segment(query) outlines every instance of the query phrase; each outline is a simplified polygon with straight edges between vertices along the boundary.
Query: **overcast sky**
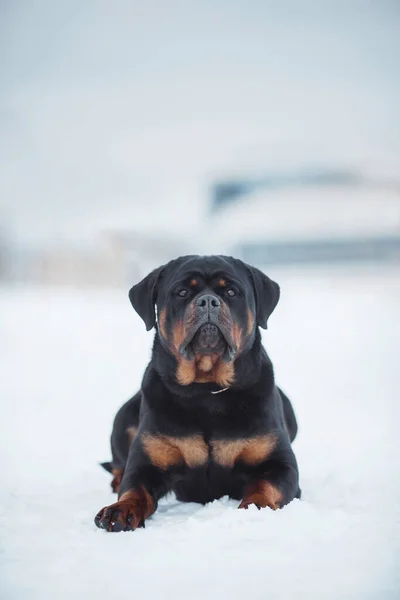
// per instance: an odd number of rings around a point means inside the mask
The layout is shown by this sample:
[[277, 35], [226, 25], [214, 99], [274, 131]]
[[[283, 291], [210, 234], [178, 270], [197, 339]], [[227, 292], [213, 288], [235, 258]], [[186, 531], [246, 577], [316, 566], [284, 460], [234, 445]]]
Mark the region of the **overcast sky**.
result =
[[200, 2], [152, 0], [141, 2], [134, 0], [1, 0], [0, 5], [1, 74], [0, 135], [0, 219], [7, 219], [22, 240], [89, 240], [100, 229], [108, 226], [137, 227], [151, 224], [176, 230], [185, 222], [189, 228], [205, 208], [207, 185], [218, 174], [262, 171], [277, 166], [298, 166], [323, 163], [364, 164], [400, 156], [400, 3], [395, 0], [330, 0], [269, 2], [265, 0], [204, 0]]

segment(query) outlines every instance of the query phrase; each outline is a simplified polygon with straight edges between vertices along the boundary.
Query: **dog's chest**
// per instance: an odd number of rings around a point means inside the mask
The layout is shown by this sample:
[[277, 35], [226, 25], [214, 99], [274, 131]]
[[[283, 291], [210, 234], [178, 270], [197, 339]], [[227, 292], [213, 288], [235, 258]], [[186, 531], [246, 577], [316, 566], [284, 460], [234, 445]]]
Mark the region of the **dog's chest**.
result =
[[266, 460], [276, 446], [277, 439], [274, 434], [259, 435], [247, 438], [223, 439], [213, 439], [206, 441], [200, 434], [184, 437], [174, 437], [163, 435], [143, 435], [143, 446], [152, 463], [161, 469], [166, 470], [174, 466], [185, 464], [187, 467], [194, 468], [204, 466], [211, 462], [223, 467], [232, 468], [238, 463], [249, 465], [256, 465]]

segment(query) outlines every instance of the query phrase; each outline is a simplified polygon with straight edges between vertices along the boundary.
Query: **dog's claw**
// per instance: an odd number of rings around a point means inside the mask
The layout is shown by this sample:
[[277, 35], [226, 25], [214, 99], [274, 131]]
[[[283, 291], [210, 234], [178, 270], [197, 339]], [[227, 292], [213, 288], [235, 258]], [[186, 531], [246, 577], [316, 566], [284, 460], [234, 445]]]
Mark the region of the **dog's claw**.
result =
[[118, 509], [111, 511], [110, 519], [112, 523], [117, 522], [120, 511]]
[[101, 519], [103, 512], [103, 510], [102, 510], [98, 512], [94, 519], [94, 522], [97, 527], [101, 527]]
[[254, 502], [248, 502], [242, 501], [240, 505], [239, 504], [238, 509], [243, 509], [247, 510], [249, 507], [250, 506], [257, 506], [255, 507], [259, 510], [261, 510], [262, 506]]

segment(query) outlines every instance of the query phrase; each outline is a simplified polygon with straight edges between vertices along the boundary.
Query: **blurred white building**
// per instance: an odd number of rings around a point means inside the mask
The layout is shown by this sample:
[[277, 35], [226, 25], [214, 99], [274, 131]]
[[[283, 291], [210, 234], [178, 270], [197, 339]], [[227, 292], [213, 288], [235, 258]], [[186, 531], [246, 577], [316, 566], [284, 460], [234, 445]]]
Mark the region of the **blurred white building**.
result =
[[352, 182], [321, 185], [314, 184], [282, 186], [246, 193], [230, 202], [225, 202], [219, 210], [214, 212], [207, 227], [214, 244], [214, 251], [231, 253], [249, 262], [261, 264], [284, 264], [349, 261], [381, 261], [400, 260], [400, 186], [379, 184], [361, 180]]
[[63, 285], [80, 287], [101, 286], [107, 287], [132, 285], [143, 277], [152, 269], [180, 255], [192, 252], [191, 241], [185, 237], [180, 238], [161, 231], [150, 234], [145, 231], [126, 230], [126, 231], [113, 230], [105, 232], [91, 244], [70, 244], [48, 245], [41, 247], [9, 245], [7, 255], [7, 266], [8, 280], [12, 281], [48, 285]]

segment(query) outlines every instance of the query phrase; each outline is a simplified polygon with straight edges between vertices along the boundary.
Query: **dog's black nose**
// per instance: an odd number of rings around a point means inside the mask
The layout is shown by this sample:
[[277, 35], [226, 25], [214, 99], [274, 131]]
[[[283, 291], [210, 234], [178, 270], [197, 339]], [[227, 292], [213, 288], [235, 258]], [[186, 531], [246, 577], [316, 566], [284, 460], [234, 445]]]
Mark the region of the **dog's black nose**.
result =
[[215, 311], [216, 308], [220, 307], [221, 302], [220, 301], [215, 295], [209, 294], [204, 294], [197, 299], [196, 304], [199, 308], [201, 308], [210, 312]]

